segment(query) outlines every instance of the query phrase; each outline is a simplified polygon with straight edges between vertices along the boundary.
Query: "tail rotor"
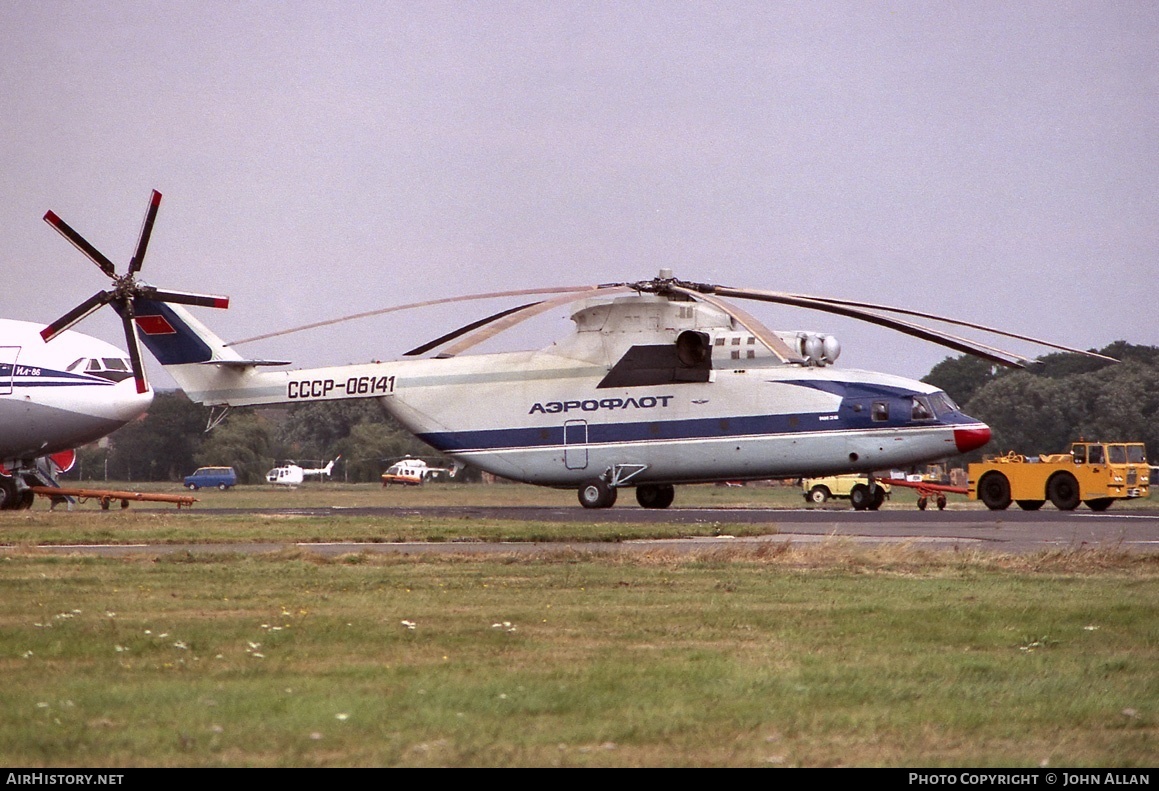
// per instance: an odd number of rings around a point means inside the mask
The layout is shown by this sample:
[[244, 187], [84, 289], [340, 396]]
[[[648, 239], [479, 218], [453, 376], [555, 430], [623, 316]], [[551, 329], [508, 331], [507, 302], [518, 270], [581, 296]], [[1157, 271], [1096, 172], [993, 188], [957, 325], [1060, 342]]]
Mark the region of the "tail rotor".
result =
[[111, 304], [122, 320], [126, 342], [138, 394], [148, 390], [137, 332], [137, 318], [133, 302], [138, 298], [156, 302], [227, 308], [229, 303], [228, 297], [197, 294], [159, 289], [137, 280], [149, 243], [162, 196], [160, 192], [153, 190], [135, 251], [124, 275], [118, 275], [114, 264], [75, 230], [51, 211], [46, 212], [44, 220], [93, 262], [112, 282], [112, 288], [98, 292], [47, 326], [40, 334], [47, 343], [105, 305]]

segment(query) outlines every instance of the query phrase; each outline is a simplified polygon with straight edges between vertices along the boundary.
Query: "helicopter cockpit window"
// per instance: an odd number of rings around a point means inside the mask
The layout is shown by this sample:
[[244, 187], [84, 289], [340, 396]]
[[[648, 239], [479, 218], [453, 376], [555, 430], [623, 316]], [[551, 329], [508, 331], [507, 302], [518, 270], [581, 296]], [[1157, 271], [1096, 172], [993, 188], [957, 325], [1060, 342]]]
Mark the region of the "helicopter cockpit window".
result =
[[913, 402], [911, 413], [911, 419], [915, 421], [922, 421], [931, 420], [935, 417], [933, 409], [930, 402], [927, 398], [919, 396], [914, 396], [912, 400]]
[[872, 404], [871, 414], [872, 420], [877, 422], [886, 421], [889, 419], [889, 406], [888, 402], [878, 401]]
[[927, 396], [928, 400], [932, 407], [935, 415], [939, 417], [960, 410], [954, 401], [944, 392], [937, 392]]

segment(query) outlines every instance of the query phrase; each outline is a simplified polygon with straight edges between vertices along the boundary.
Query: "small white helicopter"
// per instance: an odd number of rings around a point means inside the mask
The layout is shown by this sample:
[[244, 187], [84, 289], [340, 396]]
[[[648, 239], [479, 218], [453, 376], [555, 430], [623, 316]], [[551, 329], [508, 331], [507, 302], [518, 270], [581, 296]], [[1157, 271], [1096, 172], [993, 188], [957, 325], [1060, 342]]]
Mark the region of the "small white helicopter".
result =
[[129, 360], [124, 352], [103, 341], [74, 332], [65, 332], [54, 344], [46, 344], [40, 333], [42, 326], [27, 322], [0, 319], [0, 510], [29, 508], [35, 498], [30, 486], [55, 485], [57, 475], [68, 470], [76, 456], [72, 449], [103, 437], [145, 413], [154, 398], [151, 389], [137, 390]]
[[[928, 318], [1081, 354], [1094, 353], [916, 311], [852, 301], [684, 281], [665, 268], [655, 279], [602, 285], [521, 290], [439, 299], [367, 313], [352, 318], [433, 304], [503, 296], [555, 295], [478, 320], [404, 354], [411, 358], [442, 348], [434, 358], [279, 372], [264, 369], [279, 362], [245, 359], [181, 307], [182, 303], [223, 307], [226, 298], [164, 292], [134, 281], [132, 268], [112, 298], [92, 297], [52, 326], [63, 330], [106, 302], [143, 330], [143, 343], [194, 401], [213, 406], [236, 406], [374, 397], [411, 432], [443, 454], [508, 479], [577, 490], [583, 507], [611, 507], [620, 488], [634, 487], [640, 506], [668, 508], [677, 484], [825, 475], [911, 467], [979, 448], [990, 440], [990, 428], [960, 410], [944, 392], [923, 383], [883, 373], [833, 368], [841, 347], [833, 337], [811, 332], [774, 332], [726, 298], [784, 304], [857, 318], [1008, 366], [1027, 367], [1029, 359], [894, 316]], [[528, 318], [576, 301], [575, 333], [542, 350], [458, 356], [473, 346]], [[857, 508], [878, 508], [885, 494], [872, 480]], [[101, 268], [103, 257], [77, 236], [64, 235]], [[151, 223], [161, 196], [155, 192], [145, 223]], [[132, 363], [141, 378], [139, 353], [133, 348]]]
[[292, 461], [284, 466], [277, 467], [267, 472], [266, 481], [272, 484], [292, 487], [303, 483], [306, 476], [330, 477], [335, 464], [342, 456], [338, 456], [323, 467], [317, 468], [303, 468]]
[[392, 464], [381, 476], [383, 487], [395, 484], [410, 486], [416, 486], [421, 485], [434, 476], [441, 474], [446, 474], [450, 477], [455, 477], [458, 471], [458, 467], [446, 468], [430, 467], [425, 460], [419, 458], [407, 457]]

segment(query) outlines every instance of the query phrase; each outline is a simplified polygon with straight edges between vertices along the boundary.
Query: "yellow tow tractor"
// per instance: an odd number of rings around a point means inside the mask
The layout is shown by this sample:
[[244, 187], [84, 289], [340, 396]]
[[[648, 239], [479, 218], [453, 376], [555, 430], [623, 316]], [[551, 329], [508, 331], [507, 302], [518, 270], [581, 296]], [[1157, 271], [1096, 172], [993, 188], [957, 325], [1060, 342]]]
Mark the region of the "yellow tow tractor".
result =
[[1012, 452], [1003, 456], [987, 457], [983, 462], [970, 464], [968, 470], [968, 497], [980, 500], [991, 510], [1004, 510], [1014, 501], [1022, 510], [1037, 511], [1048, 499], [1060, 510], [1074, 510], [1083, 501], [1094, 511], [1104, 511], [1117, 499], [1147, 497], [1149, 493], [1149, 470], [1144, 443], [1107, 443], [1080, 441], [1072, 444], [1069, 453], [1026, 457]]

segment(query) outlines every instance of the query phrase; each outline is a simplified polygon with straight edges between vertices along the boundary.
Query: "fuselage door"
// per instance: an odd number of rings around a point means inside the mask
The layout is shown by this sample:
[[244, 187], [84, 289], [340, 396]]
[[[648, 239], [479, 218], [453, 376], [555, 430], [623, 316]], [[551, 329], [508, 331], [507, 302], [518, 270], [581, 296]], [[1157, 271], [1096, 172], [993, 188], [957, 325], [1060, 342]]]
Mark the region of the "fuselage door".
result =
[[21, 347], [9, 346], [0, 346], [0, 395], [8, 395], [12, 393], [16, 361], [18, 357]]
[[588, 452], [587, 448], [588, 434], [588, 423], [584, 420], [570, 420], [565, 422], [564, 431], [564, 460], [566, 469], [585, 469], [588, 464]]

